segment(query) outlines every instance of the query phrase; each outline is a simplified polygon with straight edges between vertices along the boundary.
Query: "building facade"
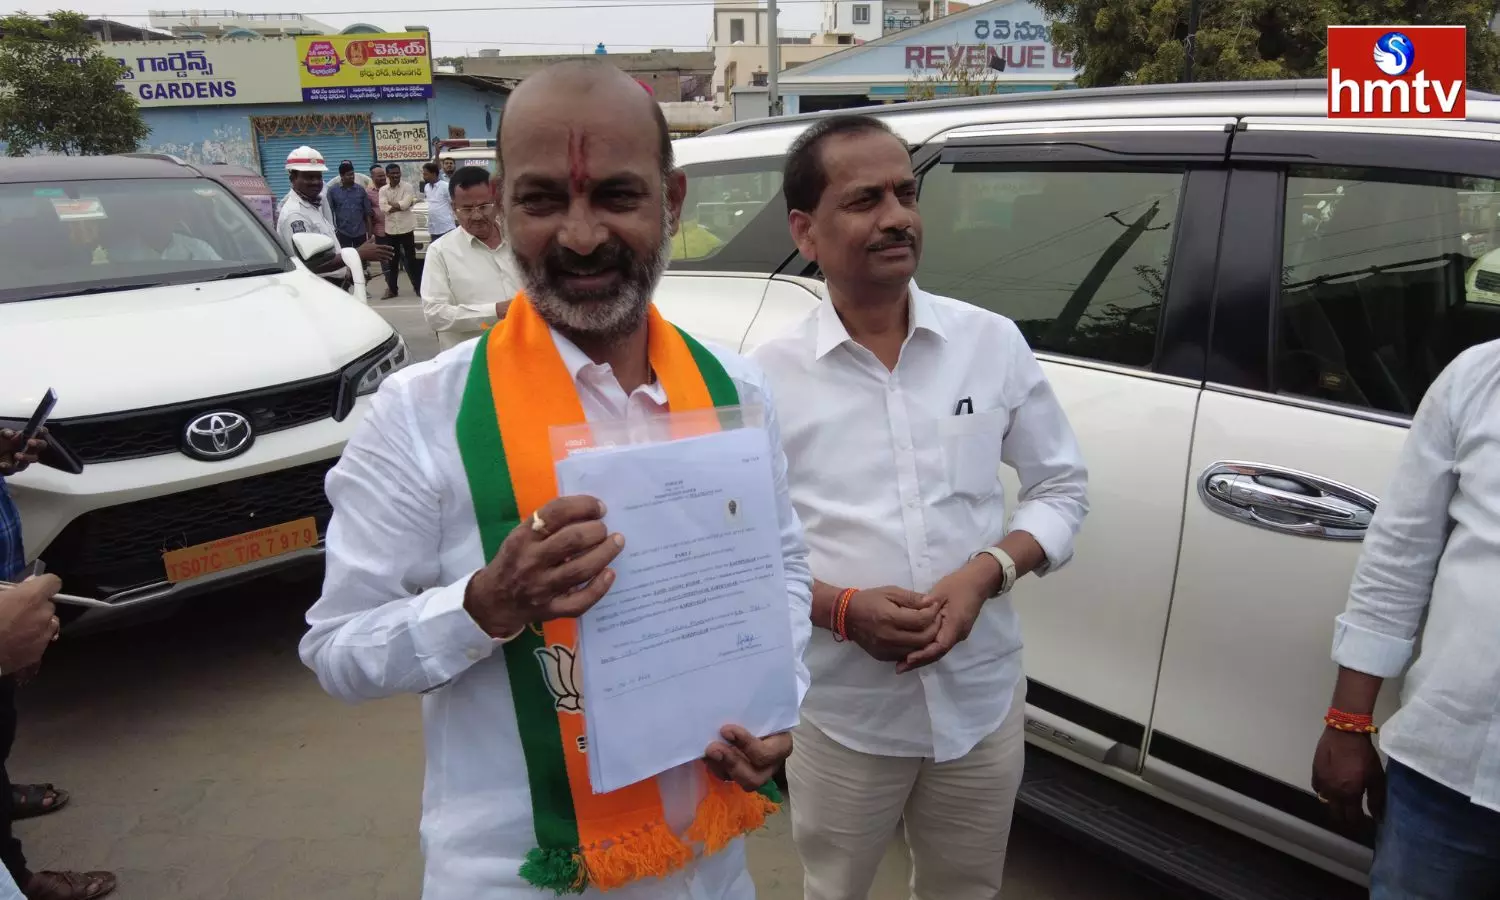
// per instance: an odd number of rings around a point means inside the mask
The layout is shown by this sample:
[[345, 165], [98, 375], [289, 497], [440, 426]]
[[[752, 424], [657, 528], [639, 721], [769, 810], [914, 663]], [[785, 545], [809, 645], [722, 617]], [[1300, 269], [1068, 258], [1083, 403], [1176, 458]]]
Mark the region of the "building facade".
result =
[[[713, 28], [709, 38], [714, 60], [712, 97], [727, 108], [732, 103], [736, 87], [762, 84], [769, 72], [769, 23], [765, 0], [715, 0]], [[856, 39], [850, 34], [823, 33], [809, 36], [778, 28], [780, 66], [783, 71], [854, 45]]]
[[128, 42], [103, 45], [100, 50], [118, 58], [128, 71], [119, 86], [136, 96], [150, 133], [140, 150], [168, 153], [193, 163], [225, 163], [260, 170], [275, 190], [286, 184], [285, 160], [290, 150], [307, 143], [322, 152], [331, 167], [348, 158], [363, 172], [376, 162], [402, 164], [412, 179], [437, 138], [490, 136], [510, 89], [505, 84], [471, 75], [432, 73], [426, 35], [411, 32], [398, 34], [315, 35], [258, 39]]
[[[644, 53], [612, 53], [596, 54], [650, 87], [657, 100], [664, 103], [709, 99], [711, 81], [714, 69], [714, 55], [704, 51], [687, 52], [660, 49]], [[576, 58], [577, 54], [564, 55], [483, 55], [463, 58], [462, 73], [487, 78], [505, 79], [517, 82], [551, 64], [570, 58]]]
[[785, 71], [778, 82], [785, 114], [854, 107], [951, 95], [960, 89], [954, 78], [960, 68], [966, 71], [969, 82], [982, 82], [982, 91], [1000, 93], [1071, 88], [1077, 71], [1071, 55], [1051, 44], [1051, 25], [1041, 10], [1028, 0], [995, 0], [909, 27], [894, 28], [879, 38]]

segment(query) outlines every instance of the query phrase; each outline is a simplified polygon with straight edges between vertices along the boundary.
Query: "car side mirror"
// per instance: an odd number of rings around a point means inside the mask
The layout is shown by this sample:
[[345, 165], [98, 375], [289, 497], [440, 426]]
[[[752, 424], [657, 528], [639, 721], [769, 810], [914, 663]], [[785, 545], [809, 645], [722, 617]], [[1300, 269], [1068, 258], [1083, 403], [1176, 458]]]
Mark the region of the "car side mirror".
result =
[[336, 260], [339, 248], [336, 241], [324, 235], [305, 232], [291, 235], [296, 255], [311, 271], [318, 272]]

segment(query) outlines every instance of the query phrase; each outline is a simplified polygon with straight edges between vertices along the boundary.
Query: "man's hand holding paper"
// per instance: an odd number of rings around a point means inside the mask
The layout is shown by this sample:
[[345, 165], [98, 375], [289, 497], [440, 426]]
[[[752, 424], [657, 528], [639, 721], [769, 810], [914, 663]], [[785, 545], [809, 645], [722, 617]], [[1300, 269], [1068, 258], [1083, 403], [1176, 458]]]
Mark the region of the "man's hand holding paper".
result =
[[797, 722], [797, 685], [767, 433], [759, 428], [741, 428], [667, 442], [606, 447], [572, 455], [558, 463], [559, 488], [604, 499], [609, 525], [629, 540], [614, 566], [614, 584], [580, 621], [583, 705], [588, 725], [590, 775], [595, 791], [611, 791], [702, 756], [718, 776], [752, 790], [764, 784], [790, 751], [790, 736], [779, 735]]

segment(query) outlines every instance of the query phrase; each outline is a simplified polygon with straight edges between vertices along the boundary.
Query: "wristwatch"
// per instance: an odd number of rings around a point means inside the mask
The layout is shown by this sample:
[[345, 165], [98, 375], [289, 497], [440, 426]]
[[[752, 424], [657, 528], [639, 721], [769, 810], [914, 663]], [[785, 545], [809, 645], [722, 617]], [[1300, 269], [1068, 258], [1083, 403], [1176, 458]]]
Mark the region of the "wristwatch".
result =
[[1002, 573], [1002, 580], [999, 588], [993, 596], [998, 596], [1009, 592], [1013, 587], [1017, 578], [1016, 566], [1012, 556], [997, 547], [987, 547], [970, 556], [970, 561], [985, 554], [991, 557], [1000, 565]]

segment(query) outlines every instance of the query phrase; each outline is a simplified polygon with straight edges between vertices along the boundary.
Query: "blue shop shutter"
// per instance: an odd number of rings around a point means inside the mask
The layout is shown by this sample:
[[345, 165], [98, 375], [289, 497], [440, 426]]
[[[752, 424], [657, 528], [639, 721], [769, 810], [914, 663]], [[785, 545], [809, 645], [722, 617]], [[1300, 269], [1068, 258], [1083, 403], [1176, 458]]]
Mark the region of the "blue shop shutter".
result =
[[367, 175], [375, 161], [372, 138], [367, 128], [354, 134], [257, 137], [262, 174], [278, 197], [284, 197], [289, 188], [284, 161], [292, 151], [303, 145], [309, 145], [322, 153], [329, 170], [325, 177], [329, 181], [335, 179], [339, 162], [347, 158], [354, 163], [357, 172]]

